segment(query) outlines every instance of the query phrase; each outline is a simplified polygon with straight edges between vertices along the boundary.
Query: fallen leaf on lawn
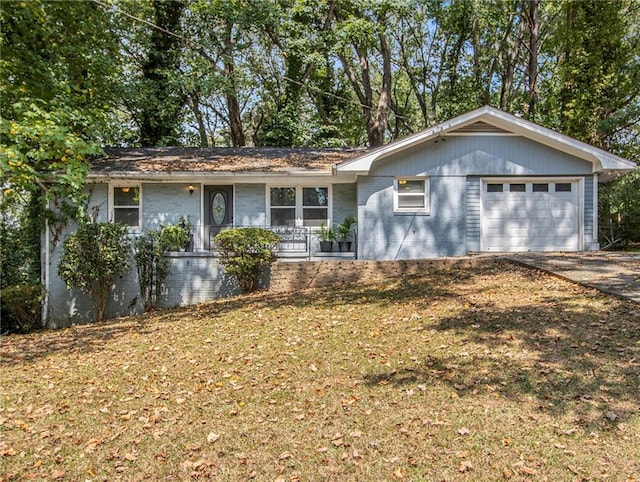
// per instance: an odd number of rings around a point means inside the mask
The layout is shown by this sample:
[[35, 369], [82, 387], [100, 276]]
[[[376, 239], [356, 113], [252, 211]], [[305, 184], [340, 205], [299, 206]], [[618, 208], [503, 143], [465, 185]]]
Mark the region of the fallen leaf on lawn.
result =
[[470, 433], [470, 429], [466, 427], [463, 427], [457, 430], [458, 434], [462, 435], [463, 436], [467, 435]]
[[62, 470], [54, 470], [51, 475], [52, 480], [56, 480], [64, 478], [66, 473]]
[[618, 417], [618, 416], [615, 412], [611, 411], [610, 411], [605, 414], [606, 418], [610, 420], [611, 421], [615, 421]]
[[575, 467], [571, 465], [569, 465], [568, 464], [567, 469], [575, 475], [579, 475], [579, 470]]
[[286, 460], [292, 458], [293, 456], [291, 452], [284, 452], [279, 456], [279, 460]]
[[127, 453], [123, 456], [125, 460], [132, 461], [136, 461], [137, 459], [137, 455], [134, 453]]
[[467, 451], [459, 451], [454, 455], [458, 458], [466, 458], [469, 456], [469, 452]]
[[397, 468], [395, 472], [393, 474], [394, 477], [398, 479], [402, 479], [404, 476], [403, 472], [402, 472], [401, 468]]
[[472, 469], [472, 465], [470, 461], [464, 460], [466, 461], [462, 461], [458, 469], [459, 472], [462, 473], [466, 472]]
[[505, 479], [510, 479], [513, 475], [513, 473], [507, 468], [503, 468], [502, 472], [504, 480]]
[[220, 437], [220, 435], [216, 433], [212, 432], [210, 432], [207, 437], [207, 442], [209, 443], [213, 443], [217, 441]]
[[525, 465], [521, 465], [518, 469], [518, 470], [521, 474], [530, 475], [537, 475], [538, 473], [538, 471], [536, 469], [528, 467]]

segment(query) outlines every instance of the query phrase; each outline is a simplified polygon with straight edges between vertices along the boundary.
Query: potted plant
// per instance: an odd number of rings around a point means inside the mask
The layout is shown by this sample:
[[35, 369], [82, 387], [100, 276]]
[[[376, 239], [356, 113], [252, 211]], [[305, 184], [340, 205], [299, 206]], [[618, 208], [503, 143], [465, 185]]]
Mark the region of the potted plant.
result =
[[352, 241], [347, 239], [352, 231], [353, 229], [353, 225], [356, 224], [356, 218], [353, 216], [346, 216], [343, 222], [336, 225], [336, 229], [335, 231], [338, 242], [340, 252], [347, 252], [351, 251], [351, 247]]
[[321, 252], [331, 252], [333, 245], [333, 241], [336, 237], [334, 230], [322, 224], [318, 230], [317, 233], [319, 239], [320, 249]]
[[164, 251], [177, 251], [184, 250], [186, 244], [189, 240], [189, 235], [186, 229], [179, 225], [174, 225], [168, 224], [163, 226], [162, 226], [160, 234], [160, 242]]

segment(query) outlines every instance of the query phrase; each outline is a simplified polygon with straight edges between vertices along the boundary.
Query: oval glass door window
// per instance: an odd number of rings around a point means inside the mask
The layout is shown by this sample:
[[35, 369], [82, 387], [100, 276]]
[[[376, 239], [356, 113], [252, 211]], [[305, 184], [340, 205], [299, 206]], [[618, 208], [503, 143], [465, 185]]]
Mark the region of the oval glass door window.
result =
[[223, 223], [225, 219], [226, 215], [226, 202], [225, 198], [222, 193], [219, 192], [214, 195], [211, 205], [211, 210], [214, 224], [219, 225]]

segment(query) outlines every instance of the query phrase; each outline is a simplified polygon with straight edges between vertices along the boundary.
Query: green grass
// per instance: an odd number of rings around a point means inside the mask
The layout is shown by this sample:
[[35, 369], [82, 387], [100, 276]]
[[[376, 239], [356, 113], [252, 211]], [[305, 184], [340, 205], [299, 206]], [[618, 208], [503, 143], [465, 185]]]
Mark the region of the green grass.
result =
[[504, 264], [476, 270], [439, 272], [372, 285], [286, 295], [263, 293], [94, 325], [0, 339], [0, 480], [318, 480], [550, 480], [639, 480], [640, 414], [640, 307], [540, 274]]

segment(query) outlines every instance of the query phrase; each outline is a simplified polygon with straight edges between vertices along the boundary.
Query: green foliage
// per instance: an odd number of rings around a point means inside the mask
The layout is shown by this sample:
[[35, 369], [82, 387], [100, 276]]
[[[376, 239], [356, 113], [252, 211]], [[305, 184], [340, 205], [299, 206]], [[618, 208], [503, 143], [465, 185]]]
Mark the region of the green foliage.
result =
[[44, 292], [41, 285], [37, 284], [17, 284], [3, 289], [0, 293], [1, 308], [0, 306], [1, 320], [0, 332], [18, 332], [27, 333], [42, 327], [41, 318], [41, 307], [44, 296]]
[[90, 221], [82, 221], [76, 232], [71, 234], [64, 242], [62, 256], [58, 269], [60, 277], [65, 281], [69, 289], [77, 288], [90, 296], [94, 309], [94, 321], [99, 321], [104, 318], [110, 297], [116, 278], [123, 276], [128, 271], [131, 245], [128, 235], [128, 229], [126, 225], [111, 223], [101, 223]]
[[601, 230], [605, 232], [610, 239], [613, 234], [613, 239], [603, 240], [603, 245], [608, 241], [621, 241], [624, 245], [629, 241], [640, 242], [640, 195], [640, 167], [634, 171], [612, 182], [600, 190], [600, 199], [599, 222]]
[[[0, 210], [2, 214], [0, 221], [0, 290], [10, 286], [24, 283], [29, 284], [36, 284], [40, 282], [40, 272], [39, 253], [32, 247], [40, 245], [36, 242], [40, 239], [41, 231], [41, 224], [37, 213], [30, 209], [26, 209], [17, 199], [4, 197], [0, 203]], [[32, 207], [34, 203], [28, 202], [27, 207]]]
[[81, 202], [85, 177], [88, 169], [87, 156], [102, 152], [98, 144], [86, 138], [82, 133], [87, 127], [87, 120], [83, 112], [71, 110], [66, 107], [31, 99], [27, 99], [14, 104], [9, 118], [3, 118], [0, 122], [0, 170], [4, 177], [4, 195], [10, 197], [31, 191], [35, 185], [39, 186], [46, 198], [52, 200], [68, 199], [73, 205]]
[[354, 216], [346, 216], [342, 223], [337, 224], [335, 230], [337, 239], [342, 240], [346, 240], [349, 236], [353, 229], [353, 226], [358, 222]]
[[261, 275], [266, 267], [274, 260], [274, 252], [280, 239], [278, 235], [271, 231], [258, 228], [235, 228], [222, 231], [216, 235], [215, 242], [219, 261], [224, 267], [225, 273], [234, 275], [242, 292], [250, 292], [256, 289]]
[[145, 58], [141, 66], [141, 77], [135, 87], [137, 99], [133, 113], [140, 130], [140, 142], [142, 146], [155, 146], [178, 145], [181, 131], [186, 100], [182, 87], [182, 80], [176, 72], [179, 72], [181, 41], [177, 36], [181, 33], [181, 19], [186, 4], [185, 0], [156, 0], [151, 3], [153, 11], [152, 23], [161, 28], [149, 30], [150, 36]]
[[320, 241], [331, 241], [336, 239], [336, 234], [334, 230], [330, 228], [323, 224], [322, 224], [318, 230], [317, 231], [317, 235]]
[[162, 242], [160, 232], [153, 230], [147, 230], [134, 241], [134, 258], [136, 265], [140, 290], [144, 308], [146, 310], [153, 308], [157, 303], [165, 280], [169, 273], [169, 260], [164, 254], [165, 249]]
[[160, 245], [164, 251], [175, 251], [184, 250], [189, 240], [189, 233], [186, 227], [180, 224], [176, 225], [168, 224], [162, 227], [159, 240], [160, 241]]

